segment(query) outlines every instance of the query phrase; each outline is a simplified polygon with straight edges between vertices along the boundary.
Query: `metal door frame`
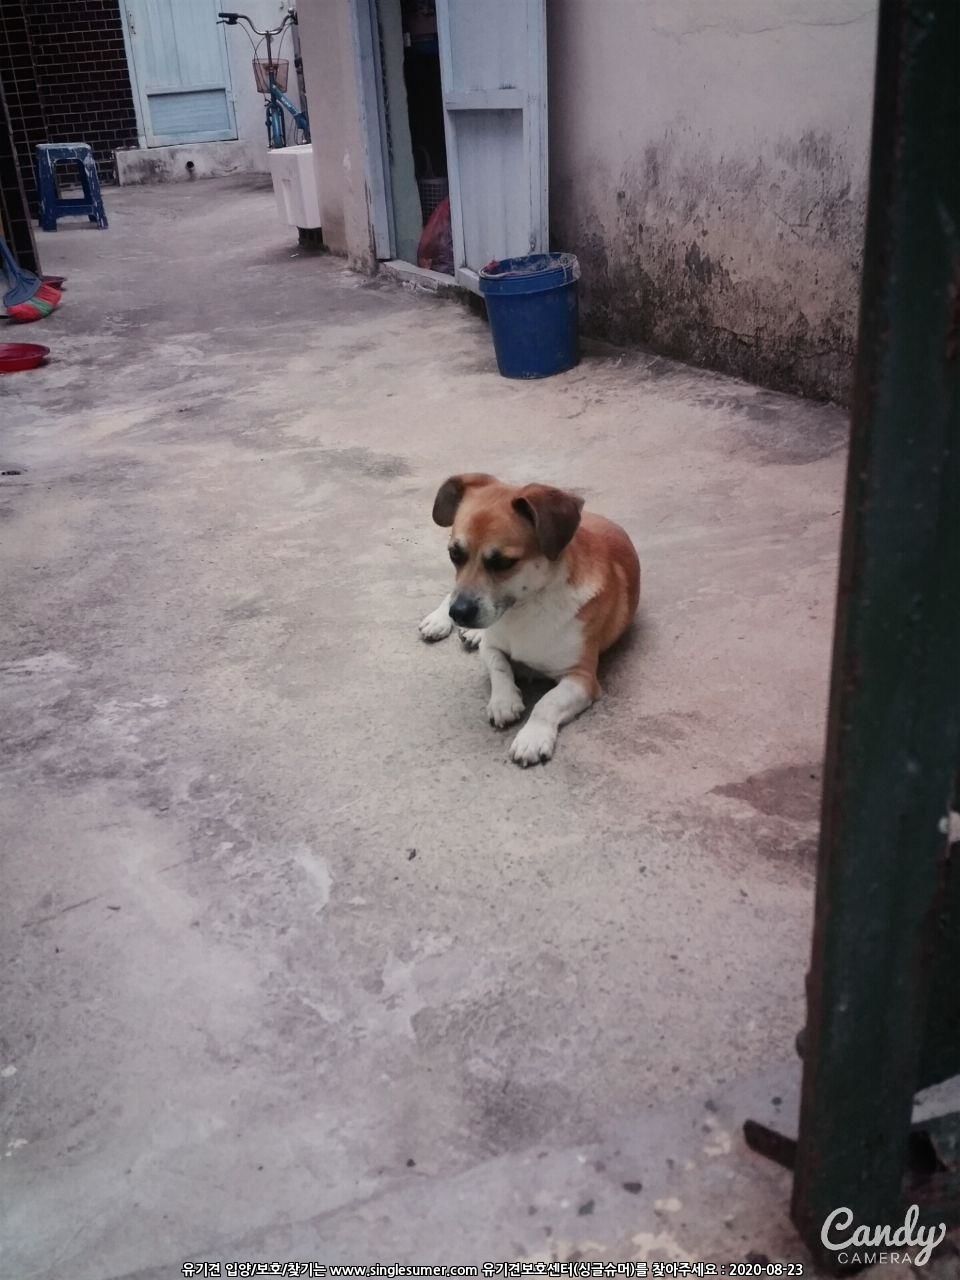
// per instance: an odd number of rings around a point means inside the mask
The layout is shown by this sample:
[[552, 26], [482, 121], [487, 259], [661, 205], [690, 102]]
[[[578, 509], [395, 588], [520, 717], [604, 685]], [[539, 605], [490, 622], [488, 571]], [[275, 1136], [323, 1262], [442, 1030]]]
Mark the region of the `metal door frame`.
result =
[[[395, 260], [396, 240], [387, 122], [389, 108], [385, 100], [379, 31], [378, 0], [350, 0], [351, 29], [359, 93], [358, 109], [363, 140], [369, 216], [374, 256], [381, 261]], [[545, 250], [548, 246], [548, 108], [546, 78], [546, 5], [537, 19], [543, 24], [539, 63], [535, 70], [541, 89], [540, 124], [535, 137], [531, 129], [531, 112], [526, 108], [522, 91], [516, 89], [483, 95], [453, 95], [444, 88], [441, 69], [447, 162], [451, 188], [460, 183], [456, 147], [450, 145], [456, 129], [454, 118], [457, 111], [499, 108], [508, 105], [524, 109], [524, 150], [527, 158], [530, 189], [540, 192], [540, 238]], [[464, 230], [451, 198], [451, 217], [455, 262], [461, 261], [464, 251]], [[457, 265], [452, 283], [478, 293], [479, 281], [476, 271]], [[438, 35], [441, 43], [451, 44], [446, 14], [438, 8]], [[404, 264], [405, 274], [422, 271], [435, 287], [438, 282], [437, 273], [420, 268], [415, 264]], [[531, 160], [535, 154], [540, 155], [536, 167]]]
[[843, 1207], [858, 1228], [900, 1227], [908, 1211], [928, 1226], [960, 1224], [960, 1112], [913, 1123], [915, 1094], [960, 1073], [960, 995], [956, 983], [960, 942], [960, 845], [951, 834], [951, 811], [960, 806], [960, 592], [960, 168], [960, 109], [956, 95], [960, 8], [954, 0], [881, 0], [861, 306], [834, 643], [813, 939], [802, 1050], [804, 1065], [798, 1139], [746, 1122], [747, 1144], [795, 1171], [790, 1215], [818, 1263], [836, 1273], [847, 1264], [821, 1235], [828, 1217]]
[[[538, 238], [543, 253], [549, 249], [548, 130], [548, 111], [546, 0], [515, 0], [516, 4], [524, 3], [529, 22], [534, 7], [539, 39], [535, 42], [527, 41], [528, 81], [537, 83], [540, 102], [539, 127], [535, 136], [532, 127], [529, 91], [515, 88], [457, 94], [443, 85], [444, 50], [447, 62], [452, 61], [452, 43], [449, 6], [438, 3], [438, 30], [441, 53], [441, 85], [443, 99], [447, 165], [451, 195], [451, 211], [456, 283], [475, 292], [479, 292], [479, 274], [475, 269], [462, 265], [466, 256], [463, 220], [460, 211], [460, 183], [459, 152], [456, 139], [458, 114], [465, 111], [521, 110], [523, 118], [523, 148], [526, 165], [529, 224], [531, 231], [528, 252], [535, 253]], [[539, 220], [535, 228], [532, 207], [534, 190], [539, 197]], [[530, 58], [530, 48], [536, 48], [536, 58]]]
[[358, 107], [361, 131], [364, 142], [365, 176], [368, 194], [368, 207], [374, 254], [379, 261], [393, 259], [395, 255], [395, 234], [385, 99], [380, 51], [378, 0], [350, 0], [351, 27], [359, 93]]

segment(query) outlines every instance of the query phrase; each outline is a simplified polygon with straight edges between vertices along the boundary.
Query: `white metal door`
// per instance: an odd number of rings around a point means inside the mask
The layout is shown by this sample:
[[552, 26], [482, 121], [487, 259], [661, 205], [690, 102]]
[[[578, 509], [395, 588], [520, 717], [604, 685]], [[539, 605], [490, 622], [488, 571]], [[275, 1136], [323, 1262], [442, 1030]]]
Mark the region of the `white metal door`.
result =
[[545, 0], [436, 0], [455, 262], [458, 283], [477, 290], [479, 270], [490, 260], [548, 250], [546, 47]]
[[147, 146], [235, 139], [237, 134], [223, 27], [217, 25], [218, 0], [125, 0], [126, 19], [133, 74]]

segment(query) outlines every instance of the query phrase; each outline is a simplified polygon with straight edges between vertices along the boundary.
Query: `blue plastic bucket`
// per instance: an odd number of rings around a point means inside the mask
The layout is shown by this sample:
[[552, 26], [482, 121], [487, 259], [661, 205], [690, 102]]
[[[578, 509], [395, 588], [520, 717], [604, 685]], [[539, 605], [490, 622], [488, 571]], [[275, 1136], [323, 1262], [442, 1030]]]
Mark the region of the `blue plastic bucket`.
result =
[[506, 259], [488, 264], [479, 274], [481, 293], [485, 299], [499, 371], [505, 377], [523, 379], [542, 378], [568, 370], [578, 364], [578, 296], [579, 264], [574, 254], [552, 253]]

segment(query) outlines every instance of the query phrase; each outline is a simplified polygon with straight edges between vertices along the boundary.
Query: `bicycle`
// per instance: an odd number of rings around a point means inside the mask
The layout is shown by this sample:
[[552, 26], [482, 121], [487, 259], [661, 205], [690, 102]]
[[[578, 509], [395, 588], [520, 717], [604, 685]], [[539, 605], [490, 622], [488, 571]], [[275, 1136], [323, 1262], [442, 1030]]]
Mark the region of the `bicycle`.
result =
[[[253, 67], [258, 90], [266, 96], [265, 120], [269, 149], [286, 148], [287, 138], [284, 110], [289, 113], [303, 142], [310, 142], [309, 122], [306, 112], [298, 109], [286, 94], [289, 61], [279, 58], [286, 31], [297, 23], [296, 11], [290, 10], [278, 28], [264, 31], [257, 29], [247, 15], [234, 12], [218, 12], [218, 25], [235, 26], [243, 22], [249, 30], [248, 38], [254, 51]], [[273, 40], [280, 36], [277, 59], [273, 58]], [[266, 40], [266, 60], [259, 57], [260, 46]], [[255, 44], [249, 33], [261, 38]]]

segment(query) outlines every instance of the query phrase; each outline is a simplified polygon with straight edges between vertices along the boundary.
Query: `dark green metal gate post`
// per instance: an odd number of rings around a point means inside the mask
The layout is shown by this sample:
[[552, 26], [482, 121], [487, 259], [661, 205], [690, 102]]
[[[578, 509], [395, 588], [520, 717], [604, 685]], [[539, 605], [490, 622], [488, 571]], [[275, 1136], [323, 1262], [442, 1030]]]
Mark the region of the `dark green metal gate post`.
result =
[[957, 948], [945, 935], [958, 929], [956, 865], [949, 869], [946, 827], [960, 745], [960, 55], [960, 1], [881, 0], [862, 304], [835, 637], [799, 1137], [795, 1147], [754, 1126], [747, 1140], [779, 1158], [794, 1156], [793, 1216], [805, 1242], [824, 1265], [838, 1270], [837, 1256], [820, 1243], [824, 1220], [841, 1206], [853, 1210], [855, 1224], [902, 1226], [906, 1206], [916, 1201], [936, 1221], [960, 1215], [960, 1183], [949, 1128], [910, 1135], [914, 1092], [960, 1071], [960, 1041], [949, 1043], [956, 1030]]

